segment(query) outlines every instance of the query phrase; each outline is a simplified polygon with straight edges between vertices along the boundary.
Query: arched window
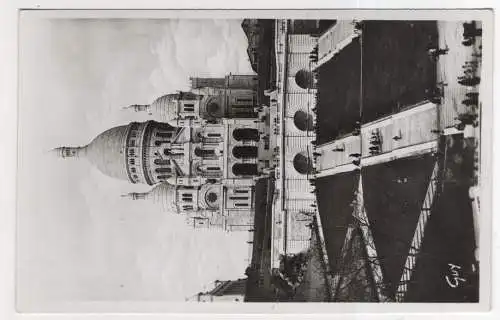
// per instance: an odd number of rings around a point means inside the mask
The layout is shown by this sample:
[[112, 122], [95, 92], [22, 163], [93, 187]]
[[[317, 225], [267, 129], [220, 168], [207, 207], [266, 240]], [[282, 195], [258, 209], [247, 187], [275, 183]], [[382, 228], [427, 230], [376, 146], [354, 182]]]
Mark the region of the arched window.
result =
[[188, 103], [190, 104], [184, 104], [184, 111], [187, 112], [194, 112], [194, 104]]
[[235, 103], [239, 105], [252, 106], [253, 106], [253, 98], [251, 97], [238, 97], [235, 99]]
[[296, 171], [300, 173], [301, 174], [307, 174], [312, 173], [313, 168], [313, 164], [311, 158], [309, 157], [304, 153], [299, 153], [294, 157], [293, 161], [293, 165]]
[[303, 88], [304, 89], [310, 89], [315, 87], [314, 83], [313, 76], [312, 72], [304, 69], [300, 69], [296, 74], [295, 77], [295, 81], [299, 87]]
[[217, 166], [213, 166], [205, 167], [200, 165], [196, 167], [196, 171], [197, 173], [206, 177], [219, 177], [221, 174], [221, 168]]
[[169, 140], [156, 140], [155, 142], [155, 146], [161, 146], [163, 144], [167, 144], [171, 141]]
[[155, 165], [170, 165], [170, 160], [166, 159], [155, 159], [154, 162]]
[[256, 158], [258, 154], [258, 147], [254, 146], [235, 146], [232, 151], [233, 155], [237, 158]]
[[258, 130], [253, 128], [240, 128], [234, 130], [232, 135], [235, 140], [240, 141], [245, 140], [254, 141], [258, 142], [260, 138]]
[[255, 118], [257, 115], [254, 111], [252, 106], [232, 105], [231, 112], [234, 118]]
[[294, 115], [294, 123], [297, 128], [302, 131], [312, 131], [313, 129], [313, 116], [309, 113], [299, 110]]
[[156, 168], [155, 171], [157, 173], [171, 173], [171, 168], [167, 167], [163, 167], [161, 168]]
[[215, 156], [215, 150], [208, 149], [195, 148], [194, 152], [196, 156], [201, 157], [208, 157]]
[[220, 138], [221, 136], [221, 134], [219, 133], [209, 133], [206, 135], [210, 138]]
[[221, 108], [219, 104], [215, 102], [210, 102], [207, 106], [207, 110], [208, 114], [214, 117], [222, 116], [221, 115]]
[[234, 192], [234, 193], [239, 194], [248, 194], [250, 190], [246, 189], [246, 190], [235, 189]]
[[257, 164], [239, 163], [237, 163], [233, 165], [232, 170], [233, 174], [237, 176], [241, 176], [258, 175], [258, 169]]
[[161, 138], [171, 138], [172, 136], [172, 132], [156, 132], [156, 137]]
[[238, 207], [246, 207], [249, 205], [246, 203], [235, 203], [235, 206]]
[[232, 197], [228, 197], [232, 200], [248, 200], [248, 197], [246, 196], [230, 196]]

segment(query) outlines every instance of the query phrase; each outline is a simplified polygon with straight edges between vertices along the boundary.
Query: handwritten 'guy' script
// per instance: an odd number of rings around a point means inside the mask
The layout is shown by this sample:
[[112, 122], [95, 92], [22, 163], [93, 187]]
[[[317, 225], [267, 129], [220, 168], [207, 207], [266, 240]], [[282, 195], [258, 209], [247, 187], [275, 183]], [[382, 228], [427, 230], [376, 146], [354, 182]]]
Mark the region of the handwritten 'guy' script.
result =
[[445, 278], [446, 281], [451, 288], [456, 288], [462, 283], [466, 281], [466, 279], [465, 279], [460, 276], [461, 266], [450, 263], [448, 263], [448, 265], [450, 269], [451, 275], [446, 275]]

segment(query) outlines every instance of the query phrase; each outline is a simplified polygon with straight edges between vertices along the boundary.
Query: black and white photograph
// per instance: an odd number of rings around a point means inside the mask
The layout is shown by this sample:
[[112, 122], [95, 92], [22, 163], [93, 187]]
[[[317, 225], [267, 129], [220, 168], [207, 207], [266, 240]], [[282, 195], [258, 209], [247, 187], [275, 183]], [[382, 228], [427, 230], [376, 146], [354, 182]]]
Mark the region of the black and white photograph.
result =
[[481, 259], [490, 249], [481, 238], [490, 204], [480, 202], [490, 187], [484, 182], [488, 151], [483, 140], [491, 111], [491, 92], [485, 89], [487, 62], [491, 63], [491, 20], [466, 11], [457, 18], [400, 18], [397, 13], [385, 19], [340, 14], [275, 17], [236, 11], [234, 17], [183, 14], [166, 17], [109, 17], [76, 10], [67, 15], [25, 9], [19, 12], [16, 250], [16, 307], [19, 313], [69, 312], [73, 304], [84, 303], [176, 302], [188, 309], [203, 305], [250, 305], [258, 303], [385, 303], [389, 306], [415, 302], [478, 304], [485, 300], [482, 276], [491, 272]]

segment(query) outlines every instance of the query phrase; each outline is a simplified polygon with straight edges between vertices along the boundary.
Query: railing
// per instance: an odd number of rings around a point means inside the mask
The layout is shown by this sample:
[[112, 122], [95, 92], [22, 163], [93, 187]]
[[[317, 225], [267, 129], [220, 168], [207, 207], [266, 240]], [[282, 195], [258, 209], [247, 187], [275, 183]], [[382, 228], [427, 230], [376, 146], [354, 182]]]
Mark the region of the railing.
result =
[[322, 35], [318, 40], [318, 61], [317, 65], [321, 65], [323, 63], [328, 60], [341, 50], [347, 45], [355, 38], [360, 35], [355, 26], [355, 22], [351, 20], [347, 20], [345, 21], [339, 21]]
[[439, 168], [438, 163], [436, 163], [433, 170], [432, 174], [421, 210], [419, 218], [404, 267], [402, 276], [396, 294], [396, 301], [402, 302], [408, 289], [408, 284], [410, 281], [417, 261], [417, 257], [423, 242], [425, 227], [429, 218], [430, 218], [432, 205], [435, 198], [438, 178], [438, 172]]
[[337, 140], [333, 143], [330, 143], [319, 148], [321, 155], [318, 159], [318, 170], [320, 171], [336, 166], [351, 164], [353, 158], [349, 156], [356, 153], [361, 153], [360, 146], [360, 137], [350, 135], [341, 139]]
[[[438, 115], [438, 107], [434, 104], [426, 101], [411, 108], [375, 121], [361, 125], [361, 132], [359, 136], [350, 135], [318, 146], [317, 150], [320, 154], [318, 160], [318, 168], [320, 172], [327, 170], [331, 171], [335, 168], [343, 166], [349, 166], [354, 158], [353, 155], [360, 154], [365, 165], [369, 164], [378, 163], [381, 161], [389, 161], [394, 156], [399, 156], [403, 157], [405, 152], [416, 152], [420, 145], [424, 150], [428, 145], [433, 146], [432, 142], [436, 142], [439, 135], [437, 119]], [[380, 148], [379, 152], [371, 153], [370, 147], [372, 146], [370, 140], [374, 133], [378, 133], [381, 137]], [[425, 127], [421, 128], [421, 123], [426, 123]], [[343, 172], [340, 167], [338, 172]], [[320, 175], [328, 175], [326, 172]]]
[[273, 194], [271, 229], [272, 236], [271, 247], [271, 269], [279, 268], [279, 258], [280, 254], [284, 249], [284, 231], [285, 223], [283, 215], [283, 188], [282, 184], [284, 175], [283, 157], [282, 156], [284, 148], [283, 147], [284, 143], [280, 137], [282, 136], [285, 98], [284, 97], [284, 92], [286, 85], [286, 55], [287, 43], [286, 38], [287, 28], [287, 24], [286, 20], [276, 20], [275, 25], [275, 38], [276, 62], [277, 66], [276, 71], [276, 94], [278, 117], [279, 121], [276, 125], [278, 132], [274, 133], [278, 136], [276, 144], [279, 149], [279, 163], [275, 170], [275, 174], [276, 180], [272, 183], [275, 183], [277, 188]]

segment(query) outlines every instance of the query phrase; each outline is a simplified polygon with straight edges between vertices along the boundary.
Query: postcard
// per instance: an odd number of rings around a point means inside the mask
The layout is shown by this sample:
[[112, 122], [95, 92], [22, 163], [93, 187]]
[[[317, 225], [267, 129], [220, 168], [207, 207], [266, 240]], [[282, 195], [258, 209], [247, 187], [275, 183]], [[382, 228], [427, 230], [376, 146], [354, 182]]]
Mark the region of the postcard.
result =
[[434, 310], [484, 310], [489, 304], [491, 186], [492, 16], [491, 11], [435, 12], [403, 11], [188, 11], [91, 11], [21, 10], [19, 16], [19, 101], [16, 236], [16, 308], [20, 313], [69, 312], [195, 312], [250, 313], [266, 310], [273, 312], [391, 310], [422, 310], [422, 303]]

